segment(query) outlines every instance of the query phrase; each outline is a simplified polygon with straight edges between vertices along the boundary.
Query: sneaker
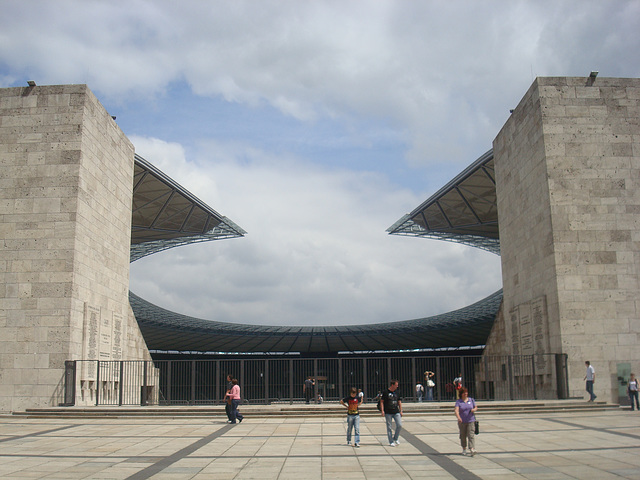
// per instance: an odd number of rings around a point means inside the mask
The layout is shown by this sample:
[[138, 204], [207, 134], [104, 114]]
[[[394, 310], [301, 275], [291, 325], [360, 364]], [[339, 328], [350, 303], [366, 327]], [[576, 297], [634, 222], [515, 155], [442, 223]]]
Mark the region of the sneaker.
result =
[[475, 456], [476, 452], [475, 449], [471, 449], [470, 454], [472, 457]]
[[464, 456], [468, 455], [467, 454], [467, 450], [465, 449], [463, 449], [462, 454]]
[[359, 443], [355, 443], [354, 446], [354, 447], [359, 448], [360, 447]]
[[347, 441], [347, 446], [351, 446], [351, 441]]
[[397, 447], [400, 443], [399, 439], [397, 440], [394, 441], [394, 442]]
[[389, 445], [389, 447], [394, 447], [397, 445], [393, 442], [392, 441]]

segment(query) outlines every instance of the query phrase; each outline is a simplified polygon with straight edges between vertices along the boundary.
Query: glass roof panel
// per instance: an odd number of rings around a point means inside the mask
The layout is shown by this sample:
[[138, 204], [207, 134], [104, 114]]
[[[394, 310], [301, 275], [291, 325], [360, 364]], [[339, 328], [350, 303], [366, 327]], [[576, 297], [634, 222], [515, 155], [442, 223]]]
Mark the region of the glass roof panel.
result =
[[132, 220], [131, 261], [153, 253], [177, 246], [191, 243], [243, 236], [246, 232], [230, 220], [216, 212], [140, 156], [136, 155], [134, 166], [134, 187], [132, 203]]
[[488, 151], [442, 188], [409, 214], [405, 215], [386, 231], [392, 234], [418, 236], [434, 238], [461, 243], [499, 253], [499, 235], [493, 152]]

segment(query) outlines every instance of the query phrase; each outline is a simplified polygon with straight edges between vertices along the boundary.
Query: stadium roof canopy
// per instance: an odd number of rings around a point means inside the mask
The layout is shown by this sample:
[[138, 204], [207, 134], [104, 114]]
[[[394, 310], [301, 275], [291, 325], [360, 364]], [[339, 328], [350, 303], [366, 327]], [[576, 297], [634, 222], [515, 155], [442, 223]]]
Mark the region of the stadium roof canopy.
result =
[[[376, 324], [323, 327], [265, 326], [219, 322], [195, 318], [168, 311], [150, 303], [130, 292], [130, 303], [148, 347], [151, 351], [261, 353], [297, 352], [308, 353], [388, 351], [484, 345], [501, 304], [502, 294], [501, 290], [478, 302], [458, 310], [425, 318]], [[191, 243], [243, 236], [246, 232], [202, 202], [141, 157], [136, 155], [132, 220], [131, 261], [170, 248]], [[492, 152], [488, 152], [411, 213], [406, 215], [387, 231], [392, 234], [410, 235], [458, 242], [499, 253], [498, 229]]]
[[134, 183], [132, 215], [131, 262], [148, 255], [180, 245], [226, 238], [242, 237], [246, 232], [230, 220], [216, 212], [140, 156], [135, 155], [134, 166]]
[[148, 346], [153, 350], [191, 352], [291, 352], [314, 353], [368, 351], [386, 351], [484, 345], [489, 334], [502, 299], [502, 289], [479, 302], [458, 310], [426, 318], [375, 324], [325, 327], [278, 326], [263, 326], [210, 321], [186, 316], [165, 310], [144, 300], [130, 292], [130, 302]]
[[478, 159], [442, 188], [410, 213], [405, 215], [386, 231], [391, 234], [423, 237], [455, 242], [477, 247], [499, 255], [500, 251], [493, 151], [490, 150]]

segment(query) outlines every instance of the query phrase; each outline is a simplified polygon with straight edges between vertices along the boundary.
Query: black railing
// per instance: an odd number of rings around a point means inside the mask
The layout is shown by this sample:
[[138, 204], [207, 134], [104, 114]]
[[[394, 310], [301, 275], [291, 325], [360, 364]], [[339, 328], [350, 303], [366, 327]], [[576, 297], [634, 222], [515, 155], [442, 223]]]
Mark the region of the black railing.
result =
[[[417, 401], [416, 384], [421, 383], [425, 390], [424, 401], [428, 401], [430, 392], [434, 401], [446, 401], [455, 399], [454, 377], [462, 376], [463, 384], [476, 399], [489, 400], [514, 400], [567, 398], [568, 386], [566, 354], [549, 355], [494, 356], [414, 356], [334, 358], [278, 358], [191, 360], [121, 361], [78, 360], [66, 362], [64, 405], [205, 405], [222, 403], [226, 389], [226, 377], [229, 373], [238, 379], [244, 401], [251, 404], [293, 403], [304, 402], [303, 383], [310, 374], [316, 381], [313, 399], [317, 401], [337, 401], [347, 395], [351, 387], [361, 388], [367, 400], [371, 400], [388, 386], [390, 379], [398, 379], [404, 401]], [[425, 371], [434, 372], [434, 386], [431, 392], [424, 378]]]

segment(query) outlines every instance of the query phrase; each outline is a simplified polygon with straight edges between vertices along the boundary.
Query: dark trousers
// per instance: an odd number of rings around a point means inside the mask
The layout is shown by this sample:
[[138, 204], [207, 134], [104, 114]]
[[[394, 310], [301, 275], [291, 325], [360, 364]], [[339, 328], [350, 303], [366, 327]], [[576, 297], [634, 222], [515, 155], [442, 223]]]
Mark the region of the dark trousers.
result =
[[591, 380], [587, 380], [586, 383], [586, 391], [589, 393], [590, 397], [590, 401], [594, 401], [596, 397], [596, 396], [594, 393], [593, 388], [594, 382]]
[[236, 421], [242, 422], [243, 418], [243, 415], [238, 411], [238, 407], [240, 403], [240, 399], [233, 399], [231, 403], [231, 407], [230, 418], [232, 424], [236, 424]]
[[630, 391], [629, 394], [630, 399], [631, 403], [631, 410], [634, 410], [634, 399], [636, 408], [640, 411], [639, 396], [639, 392], [637, 391]]

